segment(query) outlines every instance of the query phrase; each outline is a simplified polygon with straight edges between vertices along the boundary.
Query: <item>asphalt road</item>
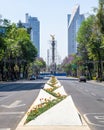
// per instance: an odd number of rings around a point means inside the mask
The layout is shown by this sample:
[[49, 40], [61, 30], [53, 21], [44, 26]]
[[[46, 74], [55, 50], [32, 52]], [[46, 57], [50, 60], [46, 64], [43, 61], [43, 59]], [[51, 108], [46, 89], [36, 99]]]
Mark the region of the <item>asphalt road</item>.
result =
[[65, 90], [68, 94], [72, 96], [74, 102], [78, 110], [84, 118], [88, 124], [91, 129], [92, 130], [104, 130], [104, 86], [93, 84], [89, 82], [86, 83], [82, 82], [78, 82], [78, 80], [77, 79], [63, 78], [62, 77], [58, 79], [60, 80], [60, 81], [63, 86], [64, 86]]
[[[40, 90], [40, 88], [42, 88], [44, 84], [48, 79], [44, 80], [26, 81], [25, 81], [13, 83], [1, 83], [0, 86], [0, 130], [15, 130], [16, 127], [25, 114], [36, 98]], [[104, 130], [104, 86], [102, 86], [94, 84], [87, 82], [86, 83], [80, 82], [76, 79], [64, 77], [60, 77], [57, 79], [59, 79], [61, 83], [64, 87], [67, 94], [71, 95], [76, 106], [78, 110], [84, 118], [88, 124], [91, 129], [92, 130]]]
[[20, 121], [23, 117], [24, 115], [32, 104], [33, 102], [36, 98], [38, 94], [40, 89], [44, 84], [45, 81], [42, 81], [37, 80], [33, 81], [25, 81], [4, 83], [0, 83], [0, 130], [15, 130], [16, 127]]

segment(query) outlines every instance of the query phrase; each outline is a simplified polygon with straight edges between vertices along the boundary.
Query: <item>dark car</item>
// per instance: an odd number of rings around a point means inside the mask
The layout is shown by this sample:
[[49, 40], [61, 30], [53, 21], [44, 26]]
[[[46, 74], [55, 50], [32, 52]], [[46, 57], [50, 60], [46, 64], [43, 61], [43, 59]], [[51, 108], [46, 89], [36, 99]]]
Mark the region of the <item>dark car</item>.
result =
[[83, 82], [81, 81], [86, 82], [86, 77], [84, 76], [80, 76], [79, 78], [79, 82]]
[[35, 74], [34, 76], [33, 74], [30, 78], [30, 80], [35, 80], [36, 78]]

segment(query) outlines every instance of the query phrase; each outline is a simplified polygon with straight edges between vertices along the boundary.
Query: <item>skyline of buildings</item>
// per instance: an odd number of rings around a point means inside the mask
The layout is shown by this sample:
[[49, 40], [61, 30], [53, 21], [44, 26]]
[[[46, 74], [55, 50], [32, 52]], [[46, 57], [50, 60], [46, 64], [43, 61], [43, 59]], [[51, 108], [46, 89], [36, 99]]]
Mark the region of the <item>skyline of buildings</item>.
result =
[[73, 9], [72, 14], [68, 14], [67, 16], [68, 20], [67, 18], [68, 24], [68, 55], [74, 54], [78, 52], [77, 51], [78, 44], [76, 40], [78, 30], [82, 22], [85, 18], [83, 14], [80, 14], [80, 6], [79, 5], [75, 5], [75, 7]]
[[[67, 43], [67, 56], [72, 54], [76, 54], [77, 52], [78, 42], [77, 44], [76, 38], [78, 30], [82, 22], [85, 18], [83, 14], [80, 14], [80, 7], [79, 5], [75, 5], [71, 14], [67, 14], [68, 29], [67, 36], [68, 36]], [[31, 40], [37, 49], [38, 51], [38, 57], [40, 57], [40, 22], [37, 17], [31, 17], [27, 12], [25, 15], [25, 23], [22, 23], [22, 25], [26, 28], [31, 28], [30, 34], [31, 36]], [[47, 59], [48, 60], [51, 58]]]
[[[47, 61], [47, 51], [50, 38], [50, 34], [54, 34], [56, 38], [57, 42], [58, 54], [59, 54], [61, 58], [61, 62], [68, 54], [67, 31], [68, 31], [67, 26], [67, 14], [71, 14], [72, 12], [73, 7], [77, 4], [81, 5], [80, 6], [80, 14], [85, 14], [86, 19], [89, 15], [94, 14], [96, 14], [93, 9], [96, 8], [98, 8], [98, 1], [94, 0], [92, 0], [92, 2], [89, 1], [91, 0], [85, 1], [80, 0], [78, 1], [41, 1], [41, 0], [29, 2], [30, 1], [14, 1], [12, 0], [6, 4], [4, 3], [7, 3], [7, 0], [2, 0], [4, 1], [1, 1], [2, 6], [1, 7], [0, 14], [1, 19], [8, 19], [10, 22], [10, 24], [14, 23], [17, 24], [20, 19], [24, 24], [25, 22], [25, 14], [27, 13], [33, 17], [37, 17], [40, 22], [40, 56], [44, 58], [45, 61]], [[58, 8], [58, 10], [57, 11], [57, 6], [60, 5]], [[55, 2], [56, 4], [53, 3]], [[11, 7], [12, 4], [12, 9]], [[54, 10], [53, 8], [54, 6]]]

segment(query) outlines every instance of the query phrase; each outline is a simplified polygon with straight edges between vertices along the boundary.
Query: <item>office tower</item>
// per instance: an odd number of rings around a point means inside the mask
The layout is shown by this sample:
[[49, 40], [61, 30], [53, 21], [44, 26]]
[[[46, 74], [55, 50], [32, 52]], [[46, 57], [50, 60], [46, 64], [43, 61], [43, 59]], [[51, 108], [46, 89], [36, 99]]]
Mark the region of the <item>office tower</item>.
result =
[[26, 28], [30, 28], [31, 30], [30, 29], [31, 40], [37, 49], [38, 51], [38, 57], [40, 57], [40, 23], [37, 17], [32, 17], [28, 15], [28, 14], [27, 12], [25, 16], [26, 18], [26, 22], [21, 24]]
[[80, 11], [80, 6], [78, 5], [76, 5], [73, 10], [72, 13], [73, 14], [69, 14], [67, 15], [68, 21], [68, 55], [74, 54], [77, 53], [77, 48], [78, 44], [76, 40], [77, 33], [80, 26], [83, 20], [85, 19], [83, 13], [81, 16]]

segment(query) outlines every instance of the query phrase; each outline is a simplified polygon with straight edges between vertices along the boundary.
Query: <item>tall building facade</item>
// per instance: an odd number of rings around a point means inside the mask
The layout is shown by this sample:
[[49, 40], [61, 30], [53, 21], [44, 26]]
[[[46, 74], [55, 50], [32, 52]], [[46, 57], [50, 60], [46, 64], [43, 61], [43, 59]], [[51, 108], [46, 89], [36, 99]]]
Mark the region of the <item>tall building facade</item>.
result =
[[80, 6], [78, 5], [76, 5], [73, 10], [72, 13], [73, 14], [69, 14], [67, 15], [68, 21], [68, 55], [74, 54], [77, 53], [77, 48], [78, 44], [76, 40], [77, 33], [80, 26], [83, 20], [85, 19], [83, 14], [80, 14]]
[[31, 29], [30, 33], [31, 37], [31, 40], [36, 48], [37, 48], [38, 52], [38, 57], [40, 57], [40, 23], [37, 17], [32, 17], [28, 15], [30, 14], [26, 13], [25, 18], [26, 16], [26, 20], [24, 24], [23, 22], [22, 25], [26, 28], [30, 28]]

